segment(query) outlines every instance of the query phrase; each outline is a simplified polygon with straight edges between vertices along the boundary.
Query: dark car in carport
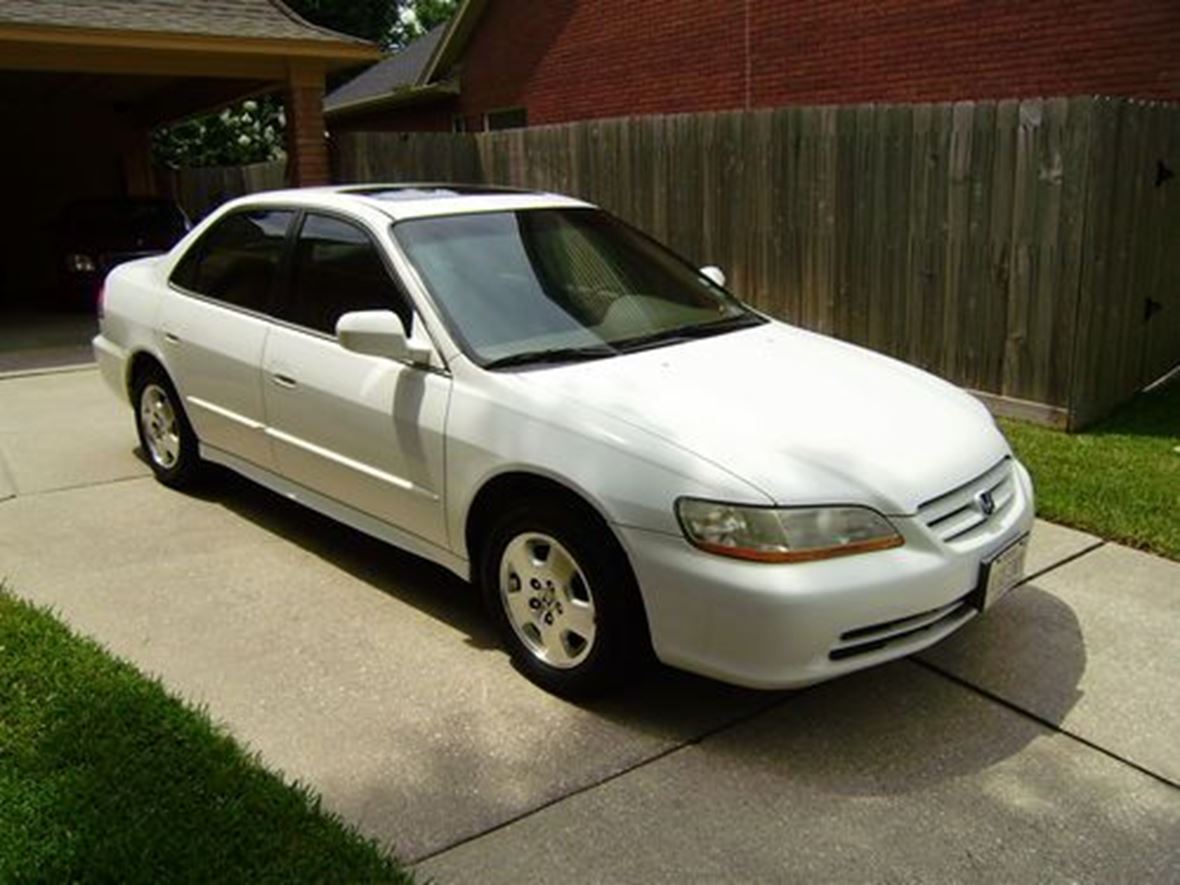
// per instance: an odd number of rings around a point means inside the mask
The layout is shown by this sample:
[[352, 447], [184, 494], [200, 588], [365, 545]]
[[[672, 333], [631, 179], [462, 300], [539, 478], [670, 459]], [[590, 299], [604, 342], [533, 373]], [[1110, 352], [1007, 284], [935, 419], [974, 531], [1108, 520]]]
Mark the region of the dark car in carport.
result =
[[114, 267], [126, 261], [168, 251], [191, 227], [191, 223], [179, 205], [173, 200], [157, 197], [115, 197], [78, 200], [67, 205], [53, 226], [60, 306], [82, 309], [92, 308], [106, 274]]

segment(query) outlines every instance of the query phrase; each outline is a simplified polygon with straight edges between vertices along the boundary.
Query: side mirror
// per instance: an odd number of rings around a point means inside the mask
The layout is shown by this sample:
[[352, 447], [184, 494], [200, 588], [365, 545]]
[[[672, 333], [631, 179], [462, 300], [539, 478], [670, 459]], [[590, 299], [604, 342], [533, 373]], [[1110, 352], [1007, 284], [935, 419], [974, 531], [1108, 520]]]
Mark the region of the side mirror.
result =
[[352, 352], [420, 364], [428, 363], [432, 352], [431, 347], [408, 338], [401, 319], [396, 313], [386, 310], [366, 310], [346, 313], [339, 317], [336, 326], [336, 336], [342, 347]]
[[700, 268], [700, 274], [705, 277], [718, 286], [724, 288], [726, 283], [726, 277], [723, 271], [717, 266], [710, 265]]

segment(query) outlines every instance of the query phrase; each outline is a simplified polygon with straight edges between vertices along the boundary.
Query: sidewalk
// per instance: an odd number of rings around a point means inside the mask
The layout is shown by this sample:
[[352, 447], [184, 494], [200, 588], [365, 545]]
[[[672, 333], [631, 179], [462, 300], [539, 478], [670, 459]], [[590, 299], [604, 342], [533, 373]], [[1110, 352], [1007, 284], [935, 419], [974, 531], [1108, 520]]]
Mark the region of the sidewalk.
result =
[[781, 880], [1174, 880], [1180, 877], [1180, 703], [1180, 565], [1039, 521], [1030, 554], [1031, 580], [988, 614], [922, 656], [795, 693], [752, 693], [664, 669], [612, 701], [577, 707], [539, 692], [512, 670], [484, 621], [473, 593], [446, 573], [227, 475], [199, 498], [171, 492], [156, 484], [136, 456], [131, 412], [106, 393], [94, 370], [0, 380], [1, 503], [0, 572], [18, 593], [55, 607], [67, 620], [209, 711], [274, 767], [315, 787], [337, 811], [439, 882]]

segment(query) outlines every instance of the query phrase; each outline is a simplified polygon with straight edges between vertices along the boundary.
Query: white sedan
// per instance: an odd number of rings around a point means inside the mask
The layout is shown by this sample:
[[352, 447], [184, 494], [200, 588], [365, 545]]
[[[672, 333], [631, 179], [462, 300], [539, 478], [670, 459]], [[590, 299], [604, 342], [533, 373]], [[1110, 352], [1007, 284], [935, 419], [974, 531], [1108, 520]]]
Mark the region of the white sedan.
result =
[[230, 202], [199, 225], [168, 254], [122, 265], [107, 279], [96, 355], [108, 384], [134, 407], [141, 445], [158, 479], [177, 488], [194, 480], [205, 462], [217, 462], [333, 518], [441, 564], [479, 587], [517, 666], [536, 683], [559, 694], [585, 693], [628, 678], [651, 653], [668, 664], [738, 684], [766, 688], [802, 686], [915, 652], [959, 628], [1018, 583], [1033, 515], [1032, 483], [982, 405], [956, 387], [892, 359], [767, 318], [730, 295], [717, 268], [698, 270], [636, 230], [585, 202], [552, 194], [444, 186], [375, 185], [267, 193]]

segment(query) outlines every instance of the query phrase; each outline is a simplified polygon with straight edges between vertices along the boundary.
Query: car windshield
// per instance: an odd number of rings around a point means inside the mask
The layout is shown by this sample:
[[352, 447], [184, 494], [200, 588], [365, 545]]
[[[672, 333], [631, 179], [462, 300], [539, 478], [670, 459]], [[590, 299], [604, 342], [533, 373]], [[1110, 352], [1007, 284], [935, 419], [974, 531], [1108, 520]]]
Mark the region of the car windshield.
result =
[[484, 367], [598, 358], [763, 323], [762, 319], [694, 268], [644, 235], [600, 210], [581, 208], [490, 212], [407, 220], [394, 224], [394, 235], [469, 354]]

